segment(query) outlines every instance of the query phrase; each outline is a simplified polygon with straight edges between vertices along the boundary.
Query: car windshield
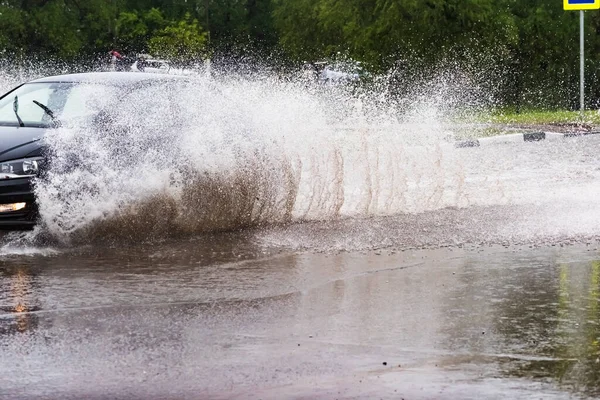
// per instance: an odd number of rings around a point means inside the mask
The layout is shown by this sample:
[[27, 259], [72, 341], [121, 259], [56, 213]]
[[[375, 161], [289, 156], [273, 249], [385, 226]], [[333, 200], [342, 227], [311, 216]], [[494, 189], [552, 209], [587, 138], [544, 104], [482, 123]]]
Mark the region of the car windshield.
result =
[[[19, 126], [19, 121], [13, 109], [15, 95], [18, 99], [18, 114], [25, 127], [48, 127], [52, 125], [53, 117], [61, 121], [85, 117], [100, 109], [114, 99], [115, 89], [107, 86], [78, 83], [28, 83], [17, 88], [0, 99], [0, 126]], [[45, 110], [43, 106], [50, 110], [50, 113]]]

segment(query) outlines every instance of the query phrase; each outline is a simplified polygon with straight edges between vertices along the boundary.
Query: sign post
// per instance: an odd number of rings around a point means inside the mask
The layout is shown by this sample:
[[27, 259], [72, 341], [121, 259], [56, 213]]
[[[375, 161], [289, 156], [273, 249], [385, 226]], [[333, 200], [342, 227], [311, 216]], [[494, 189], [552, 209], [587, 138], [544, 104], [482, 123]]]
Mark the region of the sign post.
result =
[[580, 10], [580, 111], [584, 112], [584, 40], [584, 10], [600, 9], [600, 0], [563, 0], [564, 10]]
[[583, 112], [585, 108], [584, 103], [584, 72], [585, 66], [584, 57], [585, 59], [584, 52], [584, 10], [580, 10], [580, 111]]

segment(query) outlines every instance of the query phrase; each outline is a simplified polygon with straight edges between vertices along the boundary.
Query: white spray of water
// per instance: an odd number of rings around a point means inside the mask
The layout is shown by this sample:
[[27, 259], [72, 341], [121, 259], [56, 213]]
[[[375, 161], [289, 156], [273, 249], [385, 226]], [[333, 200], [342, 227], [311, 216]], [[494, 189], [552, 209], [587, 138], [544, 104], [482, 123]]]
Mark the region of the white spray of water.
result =
[[[129, 94], [83, 86], [80, 94], [90, 113], [112, 103], [112, 121], [102, 129], [74, 120], [47, 136], [47, 143], [53, 154], [50, 172], [36, 187], [44, 230], [60, 238], [145, 238], [244, 228], [250, 226], [356, 217], [387, 216], [405, 213], [422, 213], [449, 207], [532, 205], [548, 212], [522, 224], [515, 220], [505, 226], [504, 237], [540, 234], [595, 234], [599, 214], [594, 202], [600, 191], [597, 162], [583, 142], [520, 145], [473, 149], [455, 149], [447, 139], [446, 121], [459, 96], [448, 82], [423, 89], [410, 99], [391, 102], [382, 89], [354, 93], [346, 87], [321, 88], [300, 80], [285, 81], [269, 76], [246, 78], [229, 76], [148, 86]], [[578, 205], [587, 207], [584, 215]]]
[[435, 108], [428, 104], [416, 104], [411, 114], [399, 116], [381, 109], [366, 112], [363, 104], [370, 99], [350, 96], [343, 90], [316, 91], [297, 83], [285, 83], [275, 79], [231, 79], [215, 81], [199, 80], [144, 87], [122, 97], [118, 92], [105, 93], [89, 86], [83, 103], [100, 107], [118, 101], [109, 129], [101, 130], [88, 126], [73, 124], [50, 134], [46, 140], [54, 155], [49, 175], [36, 188], [43, 223], [50, 231], [61, 236], [92, 228], [105, 234], [117, 226], [132, 236], [145, 232], [198, 232], [241, 228], [246, 226], [354, 216], [387, 215], [402, 212], [419, 212], [460, 203], [461, 170], [451, 145], [443, 141], [444, 132]]

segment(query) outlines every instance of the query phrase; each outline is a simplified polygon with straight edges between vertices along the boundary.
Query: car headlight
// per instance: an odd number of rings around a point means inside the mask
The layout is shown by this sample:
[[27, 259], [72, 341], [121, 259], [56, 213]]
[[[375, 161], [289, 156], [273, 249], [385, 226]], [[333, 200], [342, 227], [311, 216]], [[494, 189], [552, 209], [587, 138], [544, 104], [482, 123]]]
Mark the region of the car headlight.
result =
[[43, 159], [44, 158], [39, 157], [35, 158], [30, 158], [10, 161], [4, 162], [0, 162], [0, 179], [8, 179], [17, 178], [36, 175], [39, 171], [39, 167]]

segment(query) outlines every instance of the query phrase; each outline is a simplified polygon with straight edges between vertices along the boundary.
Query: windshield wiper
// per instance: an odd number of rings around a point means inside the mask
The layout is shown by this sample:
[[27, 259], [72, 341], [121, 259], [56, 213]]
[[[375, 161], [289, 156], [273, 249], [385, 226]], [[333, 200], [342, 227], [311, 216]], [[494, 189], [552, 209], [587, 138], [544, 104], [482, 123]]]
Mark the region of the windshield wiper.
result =
[[47, 114], [52, 120], [55, 125], [57, 125], [60, 123], [59, 122], [56, 118], [53, 111], [45, 105], [35, 100], [32, 102], [44, 110], [45, 114]]
[[25, 126], [22, 120], [18, 114], [19, 104], [18, 100], [18, 96], [15, 96], [13, 103], [13, 110], [15, 114], [18, 121], [20, 127], [24, 127]]

